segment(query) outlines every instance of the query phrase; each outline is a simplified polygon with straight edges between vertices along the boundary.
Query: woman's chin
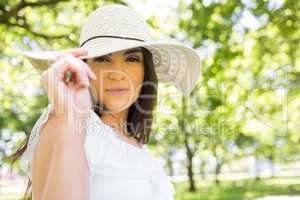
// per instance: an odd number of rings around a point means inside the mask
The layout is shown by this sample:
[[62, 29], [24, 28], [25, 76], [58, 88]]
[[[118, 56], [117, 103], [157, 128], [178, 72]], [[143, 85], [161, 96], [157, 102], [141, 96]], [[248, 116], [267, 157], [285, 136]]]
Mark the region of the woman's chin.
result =
[[131, 103], [130, 105], [128, 101], [112, 101], [110, 102], [105, 104], [108, 110], [114, 113], [120, 112], [124, 110], [125, 110], [130, 107]]

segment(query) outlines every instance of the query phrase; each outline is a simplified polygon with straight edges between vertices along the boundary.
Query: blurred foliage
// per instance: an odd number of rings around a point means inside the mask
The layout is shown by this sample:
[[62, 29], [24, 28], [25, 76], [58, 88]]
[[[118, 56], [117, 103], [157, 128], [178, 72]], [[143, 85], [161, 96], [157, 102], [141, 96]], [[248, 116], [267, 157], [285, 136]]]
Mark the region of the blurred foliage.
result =
[[[169, 98], [166, 104], [175, 105], [174, 110], [180, 113], [177, 118], [186, 122], [187, 126], [180, 134], [187, 138], [189, 146], [197, 150], [192, 155], [199, 159], [201, 163], [208, 163], [210, 155], [215, 158], [215, 166], [216, 182], [223, 166], [244, 157], [253, 156], [256, 160], [265, 159], [271, 162], [283, 162], [299, 160], [299, 143], [300, 139], [299, 128], [299, 87], [300, 53], [299, 47], [300, 33], [300, 17], [299, 12], [300, 2], [291, 0], [279, 1], [272, 0], [268, 1], [258, 0], [254, 1], [198, 1], [181, 1], [178, 9], [179, 17], [177, 30], [169, 34], [174, 38], [195, 48], [201, 56], [201, 69], [202, 75], [201, 79], [188, 99], [187, 103], [178, 104], [178, 99]], [[189, 190], [194, 192], [193, 177], [189, 176]], [[181, 112], [183, 106], [189, 107], [185, 113]], [[185, 147], [188, 159], [189, 147]], [[180, 144], [184, 144], [183, 140], [177, 140]], [[193, 165], [192, 158], [190, 163], [184, 166]], [[166, 94], [162, 94], [164, 100]]]

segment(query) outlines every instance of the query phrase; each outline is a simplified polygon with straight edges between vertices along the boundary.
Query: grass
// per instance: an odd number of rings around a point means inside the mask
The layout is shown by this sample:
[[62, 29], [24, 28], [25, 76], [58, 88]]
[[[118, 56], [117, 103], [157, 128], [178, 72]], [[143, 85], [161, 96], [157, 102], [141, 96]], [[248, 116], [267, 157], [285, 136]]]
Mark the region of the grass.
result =
[[6, 194], [0, 194], [0, 200], [17, 200], [21, 198], [22, 196], [22, 194], [17, 194], [10, 193]]
[[269, 196], [274, 195], [300, 195], [300, 177], [292, 177], [294, 178], [286, 177], [282, 177], [280, 178], [265, 179], [258, 181], [253, 180], [231, 181], [224, 181], [219, 185], [217, 185], [212, 182], [208, 181], [197, 181], [197, 192], [193, 193], [188, 191], [188, 186], [187, 182], [175, 183], [176, 191], [176, 200], [248, 200], [253, 199], [257, 197]]
[[[176, 193], [176, 200], [250, 200], [259, 197], [274, 195], [300, 195], [300, 177], [281, 177], [277, 178], [264, 179], [257, 181], [251, 179], [247, 180], [233, 181], [222, 181], [220, 185], [216, 185], [211, 181], [197, 181], [196, 184], [197, 188], [197, 192], [193, 193], [188, 191], [188, 182], [175, 183]], [[16, 194], [10, 193], [8, 194], [0, 194], [0, 200], [17, 200], [21, 198], [21, 194]]]

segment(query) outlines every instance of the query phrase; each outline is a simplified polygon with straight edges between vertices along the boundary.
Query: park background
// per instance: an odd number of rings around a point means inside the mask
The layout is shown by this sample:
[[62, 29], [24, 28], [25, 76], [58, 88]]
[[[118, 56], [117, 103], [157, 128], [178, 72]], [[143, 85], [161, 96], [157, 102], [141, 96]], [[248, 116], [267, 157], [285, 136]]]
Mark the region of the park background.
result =
[[40, 83], [40, 75], [19, 52], [26, 50], [41, 50], [72, 48], [78, 45], [80, 28], [88, 14], [101, 5], [112, 3], [122, 3], [130, 6], [145, 18], [157, 31], [157, 36], [162, 41], [179, 42], [196, 49], [201, 58], [201, 77], [191, 94], [185, 97], [170, 83], [160, 84], [159, 99], [155, 115], [155, 122], [149, 145], [154, 154], [158, 156], [176, 186], [176, 200], [201, 200], [226, 199], [230, 200], [263, 199], [300, 199], [300, 171], [300, 131], [300, 72], [300, 0], [130, 0], [126, 1], [70, 0], [0, 0], [0, 179], [0, 200], [18, 199], [25, 190], [26, 178], [26, 160], [21, 159], [16, 161], [11, 172], [10, 163], [6, 158], [14, 153], [20, 145], [24, 144], [25, 135], [29, 134], [35, 122], [48, 102], [47, 97]]

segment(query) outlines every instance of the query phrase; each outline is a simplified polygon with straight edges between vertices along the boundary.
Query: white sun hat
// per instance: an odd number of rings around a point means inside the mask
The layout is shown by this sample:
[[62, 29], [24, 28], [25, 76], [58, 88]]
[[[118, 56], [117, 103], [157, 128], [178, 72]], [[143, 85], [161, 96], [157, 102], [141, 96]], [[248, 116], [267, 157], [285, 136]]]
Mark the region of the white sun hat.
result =
[[[157, 41], [154, 36], [154, 31], [148, 23], [137, 13], [129, 7], [121, 4], [110, 4], [101, 7], [92, 12], [81, 29], [80, 38], [80, 45], [77, 49], [84, 49], [88, 51], [87, 55], [81, 58], [90, 58], [105, 55], [114, 52], [136, 47], [143, 47], [147, 49], [151, 52], [154, 66], [157, 76], [159, 82], [171, 82], [175, 83], [175, 86], [182, 91], [183, 95], [187, 95], [191, 92], [200, 76], [200, 58], [194, 49], [178, 43], [162, 42]], [[43, 71], [49, 67], [52, 61], [56, 60], [56, 57], [65, 52], [67, 50], [60, 50], [56, 51], [32, 51], [22, 52], [25, 56], [38, 71]]]

